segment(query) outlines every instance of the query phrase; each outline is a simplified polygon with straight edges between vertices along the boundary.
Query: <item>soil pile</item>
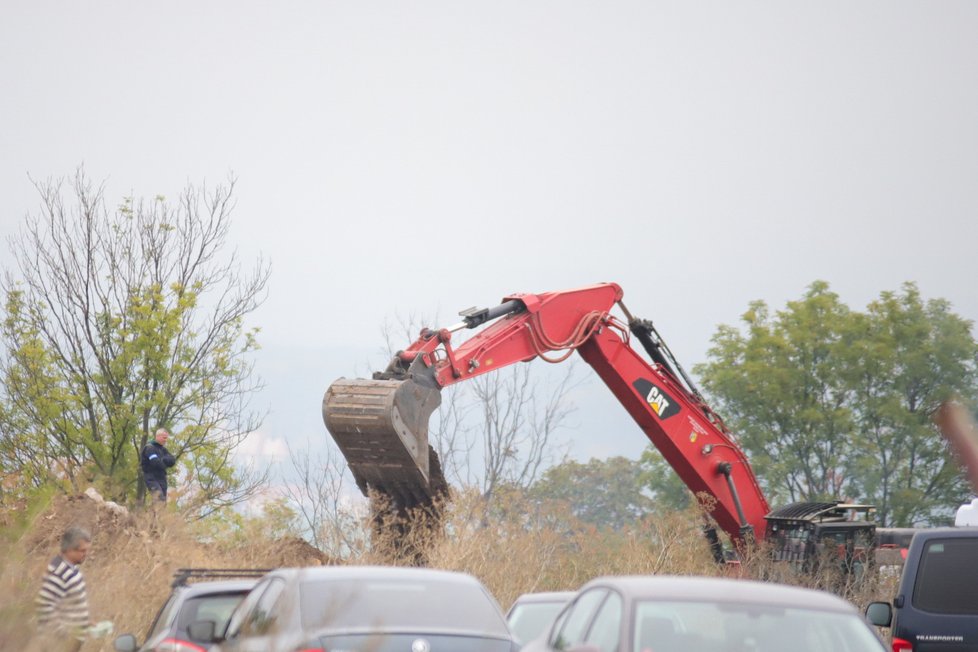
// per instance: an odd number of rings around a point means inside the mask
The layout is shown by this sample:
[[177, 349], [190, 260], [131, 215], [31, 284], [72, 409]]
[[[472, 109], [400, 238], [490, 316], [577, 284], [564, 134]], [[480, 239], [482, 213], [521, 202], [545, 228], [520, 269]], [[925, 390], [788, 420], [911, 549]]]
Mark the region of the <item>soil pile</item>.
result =
[[270, 543], [266, 556], [269, 568], [286, 567], [298, 567], [332, 565], [338, 562], [331, 559], [321, 551], [299, 537], [287, 537]]
[[106, 639], [85, 643], [84, 652], [112, 649], [111, 641], [116, 635], [127, 632], [134, 633], [140, 641], [169, 594], [173, 573], [179, 568], [267, 568], [320, 565], [331, 562], [324, 554], [301, 539], [259, 540], [221, 544], [203, 541], [179, 515], [156, 506], [131, 513], [90, 491], [86, 494], [55, 497], [47, 509], [38, 514], [19, 538], [0, 549], [0, 650], [23, 650], [33, 631], [34, 601], [47, 564], [59, 551], [61, 535], [69, 526], [78, 525], [89, 530], [93, 537], [91, 552], [82, 567], [88, 589], [91, 615], [94, 621], [109, 620], [115, 624], [115, 633]]

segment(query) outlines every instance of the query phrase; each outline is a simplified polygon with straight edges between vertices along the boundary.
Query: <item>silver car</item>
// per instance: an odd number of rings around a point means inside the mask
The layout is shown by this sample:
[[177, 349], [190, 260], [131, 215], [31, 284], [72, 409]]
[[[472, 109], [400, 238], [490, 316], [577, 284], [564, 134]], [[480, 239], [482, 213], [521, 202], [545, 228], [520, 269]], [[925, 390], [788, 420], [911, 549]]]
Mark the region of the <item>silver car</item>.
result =
[[523, 652], [753, 652], [885, 652], [886, 648], [876, 634], [851, 604], [826, 592], [752, 581], [716, 578], [651, 576], [600, 577], [584, 585], [548, 630], [523, 648]]
[[475, 577], [462, 573], [415, 568], [346, 566], [275, 570], [264, 577], [232, 614], [226, 630], [218, 633], [209, 623], [191, 624], [191, 631], [196, 637], [219, 643], [220, 652], [324, 652], [328, 651], [413, 652], [515, 652], [518, 647], [495, 600]]
[[532, 640], [538, 636], [550, 625], [563, 608], [576, 594], [572, 591], [560, 592], [538, 592], [522, 594], [515, 600], [506, 614], [506, 618], [510, 628], [518, 640], [525, 642]]

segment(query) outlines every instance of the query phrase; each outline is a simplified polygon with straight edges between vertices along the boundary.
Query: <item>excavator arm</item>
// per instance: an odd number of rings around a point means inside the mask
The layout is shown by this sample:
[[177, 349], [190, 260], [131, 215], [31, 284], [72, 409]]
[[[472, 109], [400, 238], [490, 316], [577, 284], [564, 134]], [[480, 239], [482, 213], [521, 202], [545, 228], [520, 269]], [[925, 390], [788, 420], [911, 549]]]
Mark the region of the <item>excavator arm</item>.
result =
[[[347, 459], [360, 488], [388, 495], [400, 509], [429, 506], [447, 494], [447, 487], [427, 438], [428, 420], [439, 405], [441, 388], [514, 364], [539, 358], [558, 363], [577, 351], [604, 382], [692, 492], [708, 494], [715, 502], [712, 513], [717, 523], [735, 541], [764, 537], [768, 506], [748, 461], [719, 418], [708, 408], [649, 322], [633, 318], [621, 302], [624, 293], [617, 284], [605, 283], [567, 291], [510, 295], [494, 308], [465, 310], [460, 324], [440, 330], [425, 329], [412, 345], [396, 354], [386, 371], [375, 374], [373, 380], [339, 379], [328, 388], [322, 405], [325, 424]], [[489, 324], [456, 348], [452, 344], [453, 332]], [[648, 362], [630, 345], [634, 335], [652, 359]], [[616, 303], [623, 309], [628, 325], [610, 314]]]

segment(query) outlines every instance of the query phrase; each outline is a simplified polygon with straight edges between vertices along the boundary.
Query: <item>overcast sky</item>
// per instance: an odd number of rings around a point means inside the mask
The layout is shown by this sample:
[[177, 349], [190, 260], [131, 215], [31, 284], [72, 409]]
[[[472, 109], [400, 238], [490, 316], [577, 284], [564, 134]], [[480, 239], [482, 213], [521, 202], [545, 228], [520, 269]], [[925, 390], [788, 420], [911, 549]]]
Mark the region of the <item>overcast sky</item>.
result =
[[[80, 165], [105, 186], [110, 205], [125, 194], [176, 196], [184, 184], [239, 179], [232, 242], [246, 258], [264, 253], [274, 265], [269, 299], [252, 321], [262, 329], [258, 369], [269, 385], [255, 403], [271, 412], [250, 450], [273, 457], [286, 442], [325, 441], [319, 402], [330, 381], [381, 365], [382, 322], [397, 315], [439, 315], [446, 326], [463, 307], [495, 304], [504, 294], [569, 288], [600, 281], [618, 281], [631, 311], [654, 320], [686, 368], [702, 361], [718, 323], [735, 323], [752, 299], [780, 307], [822, 278], [854, 309], [906, 281], [916, 281], [926, 298], [945, 297], [964, 318], [978, 319], [975, 252], [978, 194], [978, 1], [705, 2], [606, 1], [380, 2], [60, 2], [3, 0], [0, 4], [0, 235], [8, 236], [40, 202], [30, 180], [70, 175]], [[638, 456], [646, 441], [601, 383], [594, 378], [574, 394], [579, 408], [567, 437], [575, 457]], [[6, 246], [0, 249], [4, 268], [12, 263]]]

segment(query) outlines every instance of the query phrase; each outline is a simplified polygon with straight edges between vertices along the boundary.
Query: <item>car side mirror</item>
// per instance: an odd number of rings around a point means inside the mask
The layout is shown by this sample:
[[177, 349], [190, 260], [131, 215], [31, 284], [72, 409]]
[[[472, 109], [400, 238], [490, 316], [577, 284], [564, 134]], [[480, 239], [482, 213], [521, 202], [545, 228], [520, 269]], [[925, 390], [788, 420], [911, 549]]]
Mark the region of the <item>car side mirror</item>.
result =
[[216, 623], [211, 620], [201, 620], [192, 622], [188, 627], [188, 633], [190, 638], [195, 641], [211, 643], [218, 642], [218, 638], [216, 634]]
[[892, 608], [890, 604], [886, 602], [872, 602], [867, 607], [865, 613], [868, 620], [874, 625], [880, 627], [890, 627], [892, 619]]
[[124, 634], [114, 639], [113, 646], [117, 652], [135, 652], [138, 646], [136, 638], [131, 634]]

